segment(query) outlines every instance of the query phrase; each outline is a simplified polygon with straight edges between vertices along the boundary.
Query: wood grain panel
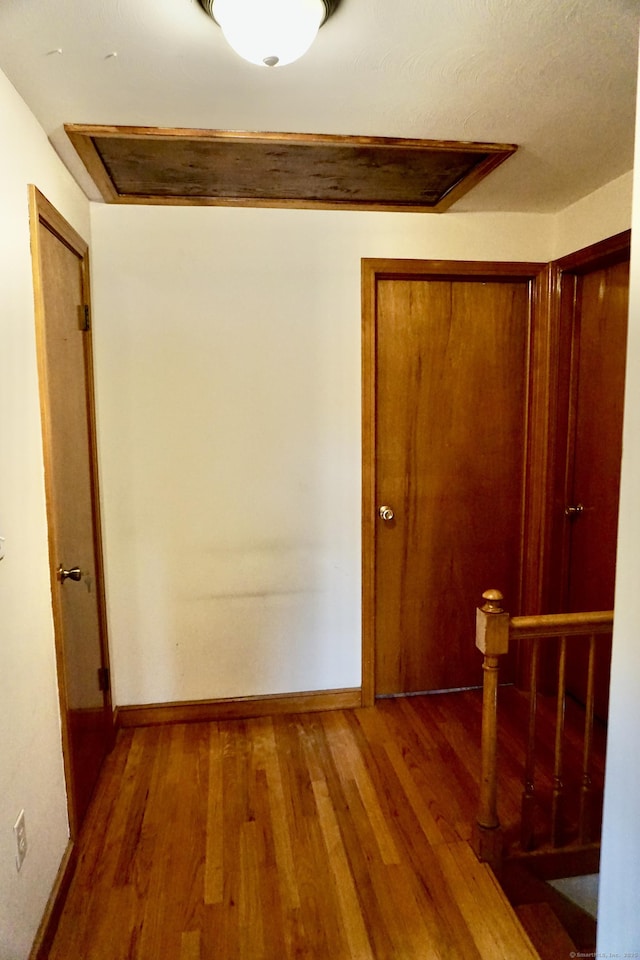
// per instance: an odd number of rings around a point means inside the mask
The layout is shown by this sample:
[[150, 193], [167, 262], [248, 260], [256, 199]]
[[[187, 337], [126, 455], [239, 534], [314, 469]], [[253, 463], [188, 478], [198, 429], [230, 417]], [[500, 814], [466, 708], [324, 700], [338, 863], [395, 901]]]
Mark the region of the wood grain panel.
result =
[[580, 278], [577, 290], [579, 318], [579, 354], [576, 358], [575, 432], [571, 484], [572, 503], [581, 502], [586, 508], [572, 525], [568, 610], [610, 609], [613, 605], [614, 592], [618, 510], [628, 315], [629, 261], [592, 272]]
[[[553, 264], [554, 292], [553, 303], [558, 331], [558, 375], [554, 442], [556, 450], [552, 512], [551, 573], [549, 588], [549, 607], [554, 610], [578, 609], [569, 606], [569, 570], [573, 529], [593, 526], [594, 510], [580, 518], [587, 523], [570, 523], [564, 514], [565, 507], [581, 494], [582, 482], [595, 483], [597, 478], [584, 477], [584, 463], [590, 465], [598, 475], [602, 463], [604, 476], [615, 477], [610, 502], [617, 504], [617, 472], [619, 468], [621, 422], [621, 380], [624, 376], [625, 331], [630, 245], [630, 231], [579, 251]], [[603, 609], [613, 605], [611, 535], [609, 529], [605, 534], [608, 571], [600, 570], [604, 607], [589, 604], [581, 609]], [[590, 454], [584, 447], [592, 443], [590, 436], [592, 429], [601, 443]], [[580, 413], [580, 390], [587, 400], [586, 417]], [[585, 321], [585, 344], [581, 348], [583, 308], [588, 312]], [[580, 377], [580, 364], [595, 367], [594, 380], [587, 369]], [[599, 416], [597, 393], [602, 399], [607, 417]], [[578, 470], [573, 466], [577, 446], [581, 466]], [[591, 561], [598, 568], [598, 557], [590, 551]], [[611, 332], [607, 328], [607, 314], [611, 311]], [[593, 589], [584, 592], [595, 601]]]
[[[616, 562], [617, 527], [628, 315], [630, 232], [625, 232], [565, 257], [553, 265], [558, 333], [558, 378], [555, 446], [556, 454], [552, 503], [552, 538], [550, 554], [549, 607], [554, 610], [567, 611], [607, 609], [613, 606]], [[596, 714], [602, 718], [607, 716], [610, 654], [610, 643], [598, 644], [596, 672]], [[584, 702], [586, 694], [587, 667], [585, 654], [570, 647], [568, 662], [568, 688]], [[585, 510], [569, 519], [565, 514], [566, 506], [581, 504]], [[546, 682], [552, 683], [553, 657], [544, 661]]]
[[380, 694], [478, 685], [481, 675], [477, 659], [469, 656], [468, 639], [474, 628], [465, 602], [487, 582], [501, 583], [509, 596], [520, 597], [521, 588], [524, 485], [527, 440], [530, 325], [529, 284], [519, 281], [397, 280], [380, 280], [377, 290], [377, 470], [376, 483], [378, 503], [392, 506], [396, 518], [390, 523], [378, 522], [376, 540], [376, 691]]
[[[626, 256], [622, 262], [602, 267], [576, 277], [575, 290], [574, 341], [569, 443], [567, 449], [565, 504], [581, 504], [585, 509], [572, 520], [564, 518], [565, 540], [567, 547], [566, 610], [610, 609], [614, 602], [625, 377], [629, 286], [629, 262]], [[597, 646], [595, 701], [596, 714], [603, 719], [607, 717], [611, 650], [610, 640]], [[570, 647], [567, 668], [567, 688], [585, 703], [587, 686], [587, 659], [585, 650]]]
[[515, 151], [515, 145], [366, 137], [104, 126], [67, 124], [66, 131], [106, 202], [203, 204], [350, 209], [427, 211], [442, 212]]

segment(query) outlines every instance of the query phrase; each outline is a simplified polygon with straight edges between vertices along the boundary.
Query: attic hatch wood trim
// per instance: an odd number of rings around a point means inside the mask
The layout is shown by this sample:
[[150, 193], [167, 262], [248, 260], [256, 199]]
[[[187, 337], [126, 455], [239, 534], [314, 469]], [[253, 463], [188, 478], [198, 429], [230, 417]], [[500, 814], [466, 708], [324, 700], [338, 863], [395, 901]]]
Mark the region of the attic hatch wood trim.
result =
[[517, 145], [317, 134], [267, 133], [189, 129], [65, 124], [65, 130], [106, 203], [237, 206], [423, 212], [444, 212], [516, 150]]

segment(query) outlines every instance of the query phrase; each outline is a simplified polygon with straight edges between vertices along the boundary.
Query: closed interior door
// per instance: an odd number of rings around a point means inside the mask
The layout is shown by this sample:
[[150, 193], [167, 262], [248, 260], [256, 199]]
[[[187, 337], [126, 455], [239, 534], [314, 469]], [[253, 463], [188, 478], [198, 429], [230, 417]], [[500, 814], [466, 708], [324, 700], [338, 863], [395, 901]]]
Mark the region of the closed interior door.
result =
[[[571, 302], [572, 337], [564, 518], [566, 565], [564, 608], [569, 611], [612, 610], [614, 602], [618, 509], [621, 457], [628, 308], [629, 262], [625, 261], [592, 269], [566, 279], [567, 295]], [[607, 712], [611, 644], [599, 642], [596, 669], [596, 712], [603, 718]], [[581, 700], [586, 698], [586, 656], [575, 651], [571, 654], [568, 667], [568, 689]]]
[[111, 705], [106, 680], [107, 657], [95, 458], [90, 332], [85, 318], [88, 301], [87, 246], [38, 191], [32, 190], [32, 234], [40, 380], [54, 616], [67, 783], [72, 829], [76, 833], [85, 813], [112, 736]]
[[375, 297], [375, 488], [374, 661], [375, 693], [379, 695], [458, 688], [481, 683], [481, 659], [474, 647], [474, 606], [485, 589], [498, 586], [509, 599], [510, 612], [517, 612], [521, 596], [532, 330], [531, 284], [528, 279], [481, 277], [392, 277], [377, 281]]

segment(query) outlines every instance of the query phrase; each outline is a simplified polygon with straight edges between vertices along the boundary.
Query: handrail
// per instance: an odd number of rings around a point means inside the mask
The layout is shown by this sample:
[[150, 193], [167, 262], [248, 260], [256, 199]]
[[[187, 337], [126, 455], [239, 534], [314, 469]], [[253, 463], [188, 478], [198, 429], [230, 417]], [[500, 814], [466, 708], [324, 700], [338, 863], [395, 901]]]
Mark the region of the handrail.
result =
[[613, 611], [598, 611], [583, 613], [568, 613], [528, 616], [511, 617], [509, 621], [509, 634], [511, 639], [524, 639], [564, 637], [606, 633], [611, 631], [613, 619]]
[[[483, 595], [484, 605], [476, 610], [476, 645], [483, 655], [482, 765], [479, 806], [475, 829], [475, 845], [478, 858], [498, 869], [502, 854], [502, 831], [497, 810], [497, 698], [500, 657], [508, 653], [511, 639], [543, 640], [561, 637], [560, 672], [557, 705], [552, 807], [552, 843], [559, 846], [563, 788], [562, 782], [564, 709], [565, 700], [564, 677], [567, 637], [584, 636], [589, 642], [588, 688], [586, 709], [580, 819], [580, 840], [584, 840], [587, 834], [587, 801], [590, 790], [590, 772], [593, 711], [594, 655], [595, 635], [612, 632], [613, 611], [604, 611], [511, 617], [502, 608], [503, 596], [499, 590], [487, 590]], [[538, 647], [534, 643], [531, 682], [531, 694], [528, 739], [525, 768], [525, 786], [522, 803], [522, 846], [526, 849], [531, 846], [533, 829], [534, 779], [534, 751], [535, 739]]]

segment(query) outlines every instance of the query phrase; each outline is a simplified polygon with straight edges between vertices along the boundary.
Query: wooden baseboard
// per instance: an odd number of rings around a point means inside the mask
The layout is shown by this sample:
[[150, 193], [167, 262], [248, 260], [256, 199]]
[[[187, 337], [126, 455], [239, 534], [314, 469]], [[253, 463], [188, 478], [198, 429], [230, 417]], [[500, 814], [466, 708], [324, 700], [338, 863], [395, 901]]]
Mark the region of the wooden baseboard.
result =
[[76, 867], [77, 859], [76, 846], [70, 839], [64, 854], [29, 956], [29, 960], [46, 960], [50, 951], [71, 882]]
[[346, 689], [239, 698], [121, 706], [117, 707], [117, 723], [119, 728], [125, 728], [161, 724], [195, 722], [207, 722], [231, 719], [245, 719], [265, 716], [356, 708], [362, 705], [361, 688]]

